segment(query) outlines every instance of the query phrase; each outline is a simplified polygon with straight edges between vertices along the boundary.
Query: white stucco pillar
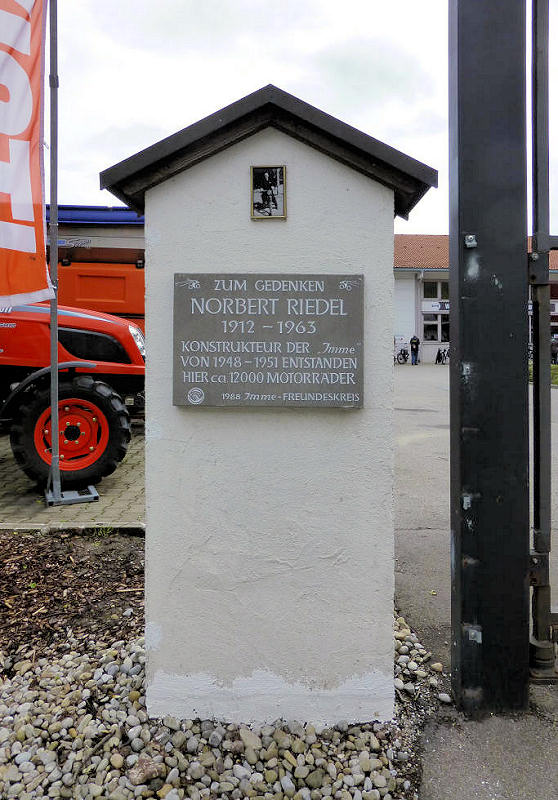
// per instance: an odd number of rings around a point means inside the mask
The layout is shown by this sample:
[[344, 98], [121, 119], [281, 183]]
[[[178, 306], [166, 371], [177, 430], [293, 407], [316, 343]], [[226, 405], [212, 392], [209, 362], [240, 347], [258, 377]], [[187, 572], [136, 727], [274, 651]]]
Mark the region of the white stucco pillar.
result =
[[[393, 709], [393, 518], [392, 509], [393, 191], [276, 130], [266, 129], [171, 178], [146, 193], [147, 360], [146, 465], [147, 518], [146, 553], [148, 708], [150, 714], [262, 723], [281, 718], [324, 723], [391, 718]], [[358, 409], [229, 408], [177, 407], [172, 405], [172, 330], [173, 274], [179, 272], [364, 274], [364, 408]], [[285, 164], [287, 168], [288, 220], [254, 221], [250, 219], [250, 165]]]

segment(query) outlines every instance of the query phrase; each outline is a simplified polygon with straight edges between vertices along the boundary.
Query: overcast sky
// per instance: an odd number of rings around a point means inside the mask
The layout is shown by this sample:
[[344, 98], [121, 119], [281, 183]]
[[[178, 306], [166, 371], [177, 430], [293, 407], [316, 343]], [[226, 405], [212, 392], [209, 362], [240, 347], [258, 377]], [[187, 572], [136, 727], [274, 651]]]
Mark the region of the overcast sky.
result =
[[[275, 0], [271, 2], [238, 0], [59, 0], [59, 204], [120, 205], [111, 193], [99, 191], [99, 172], [270, 82], [438, 170], [439, 188], [430, 190], [407, 221], [396, 221], [396, 232], [446, 233], [448, 229], [447, 64], [447, 0], [344, 0]], [[558, 153], [554, 153], [554, 172], [558, 174]], [[554, 208], [558, 231], [558, 198]], [[48, 172], [48, 153], [45, 149], [45, 165]]]

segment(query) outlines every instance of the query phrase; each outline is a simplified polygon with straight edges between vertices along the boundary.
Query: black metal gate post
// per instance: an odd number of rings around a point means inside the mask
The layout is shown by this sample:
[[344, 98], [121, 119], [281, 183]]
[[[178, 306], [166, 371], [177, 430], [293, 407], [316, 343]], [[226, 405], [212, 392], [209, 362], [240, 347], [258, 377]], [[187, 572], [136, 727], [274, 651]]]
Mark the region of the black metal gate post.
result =
[[529, 576], [528, 407], [527, 374], [528, 319], [526, 180], [525, 66], [526, 9], [524, 0], [450, 0], [450, 281], [452, 354], [450, 372], [451, 446], [452, 606], [452, 682], [457, 705], [471, 715], [525, 708], [528, 701], [529, 657]]
[[551, 638], [552, 617], [551, 610], [551, 590], [549, 576], [549, 555], [551, 544], [551, 516], [550, 503], [551, 479], [550, 298], [549, 273], [549, 250], [553, 244], [550, 237], [549, 190], [549, 117], [548, 98], [549, 0], [533, 0], [532, 57], [532, 76], [533, 224], [532, 252], [529, 262], [529, 279], [531, 284], [533, 332], [533, 550], [531, 554], [533, 594], [532, 602], [533, 622], [531, 645], [531, 678], [541, 682], [556, 681], [558, 677], [554, 669], [554, 648]]

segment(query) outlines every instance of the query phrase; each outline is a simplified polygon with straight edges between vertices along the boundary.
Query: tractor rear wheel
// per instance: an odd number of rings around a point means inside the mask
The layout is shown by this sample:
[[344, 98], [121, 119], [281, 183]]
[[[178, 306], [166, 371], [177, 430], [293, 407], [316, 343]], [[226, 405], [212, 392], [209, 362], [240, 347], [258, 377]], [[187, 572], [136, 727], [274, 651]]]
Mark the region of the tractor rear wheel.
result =
[[[126, 454], [131, 436], [129, 414], [119, 395], [106, 383], [94, 380], [91, 376], [77, 376], [71, 381], [61, 382], [59, 386], [59, 438], [60, 470], [62, 487], [76, 487], [94, 483], [111, 474]], [[43, 486], [47, 484], [52, 457], [50, 391], [45, 389], [36, 393], [27, 392], [10, 433], [11, 446], [18, 465], [33, 480]]]

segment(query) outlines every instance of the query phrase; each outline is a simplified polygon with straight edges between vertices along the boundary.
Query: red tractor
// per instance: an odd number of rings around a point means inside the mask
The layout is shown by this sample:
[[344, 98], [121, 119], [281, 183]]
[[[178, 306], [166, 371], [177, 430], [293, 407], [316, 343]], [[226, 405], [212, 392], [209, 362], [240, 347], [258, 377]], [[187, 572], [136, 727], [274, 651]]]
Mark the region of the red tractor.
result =
[[[142, 330], [125, 320], [100, 312], [60, 306], [58, 312], [59, 334], [59, 449], [62, 486], [75, 488], [96, 482], [113, 472], [126, 453], [130, 436], [130, 415], [143, 415], [144, 404], [145, 346]], [[50, 394], [50, 308], [47, 302], [0, 309], [0, 427], [9, 430], [11, 445], [17, 463], [28, 476], [42, 486], [47, 484], [52, 452]]]

